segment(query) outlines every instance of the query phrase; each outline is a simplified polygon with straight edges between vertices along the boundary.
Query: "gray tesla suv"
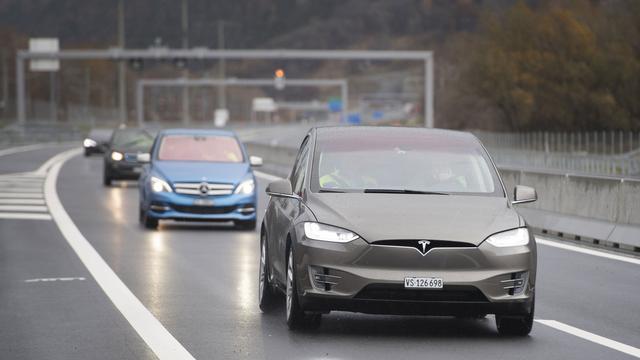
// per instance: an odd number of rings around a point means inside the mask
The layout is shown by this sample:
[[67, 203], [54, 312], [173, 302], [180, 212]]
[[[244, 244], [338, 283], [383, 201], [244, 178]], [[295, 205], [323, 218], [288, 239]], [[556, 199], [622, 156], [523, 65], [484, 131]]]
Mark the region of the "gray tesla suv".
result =
[[522, 217], [515, 211], [513, 204], [534, 201], [537, 196], [534, 188], [516, 186], [513, 201], [508, 200], [503, 183], [491, 159], [478, 139], [469, 133], [443, 130], [390, 127], [328, 127], [312, 129], [304, 139], [289, 178], [270, 183], [266, 191], [271, 197], [262, 225], [259, 288], [261, 309], [266, 312], [274, 307], [279, 290], [286, 295], [286, 320], [290, 328], [318, 326], [322, 315], [334, 310], [369, 313], [443, 315], [479, 317], [494, 313], [499, 334], [527, 335], [532, 327], [534, 311], [536, 268], [536, 243]]

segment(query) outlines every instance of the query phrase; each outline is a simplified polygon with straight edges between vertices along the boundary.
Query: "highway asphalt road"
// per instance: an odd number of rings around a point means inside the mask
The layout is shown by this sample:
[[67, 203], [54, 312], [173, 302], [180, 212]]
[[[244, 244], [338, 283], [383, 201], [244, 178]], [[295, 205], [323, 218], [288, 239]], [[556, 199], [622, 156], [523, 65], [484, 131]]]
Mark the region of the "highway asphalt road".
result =
[[[124, 183], [107, 188], [101, 185], [102, 159], [97, 157], [70, 156], [64, 164], [38, 170], [46, 160], [68, 148], [60, 147], [26, 151], [0, 156], [0, 359], [129, 359], [193, 357], [199, 359], [419, 359], [630, 359], [640, 356], [640, 261], [636, 258], [615, 258], [597, 250], [592, 254], [540, 244], [536, 315], [537, 321], [529, 338], [504, 338], [497, 335], [493, 319], [471, 320], [442, 317], [377, 316], [336, 312], [324, 317], [322, 326], [316, 331], [288, 332], [285, 322], [283, 306], [273, 314], [262, 314], [257, 305], [258, 232], [238, 231], [222, 226], [163, 223], [156, 232], [139, 227], [136, 182]], [[263, 192], [267, 179], [259, 177], [260, 215], [268, 199]]]

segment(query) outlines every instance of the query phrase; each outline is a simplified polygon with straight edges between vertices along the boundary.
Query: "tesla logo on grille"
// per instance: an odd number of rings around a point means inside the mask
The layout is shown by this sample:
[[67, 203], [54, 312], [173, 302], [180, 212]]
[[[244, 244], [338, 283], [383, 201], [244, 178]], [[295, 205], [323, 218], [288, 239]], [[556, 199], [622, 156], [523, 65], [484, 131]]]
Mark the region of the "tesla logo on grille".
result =
[[199, 190], [202, 195], [207, 195], [209, 191], [209, 187], [207, 183], [201, 183], [199, 187]]
[[420, 250], [423, 256], [426, 255], [427, 251], [427, 246], [430, 245], [431, 242], [427, 240], [420, 240], [419, 239], [418, 244], [421, 248], [417, 249]]

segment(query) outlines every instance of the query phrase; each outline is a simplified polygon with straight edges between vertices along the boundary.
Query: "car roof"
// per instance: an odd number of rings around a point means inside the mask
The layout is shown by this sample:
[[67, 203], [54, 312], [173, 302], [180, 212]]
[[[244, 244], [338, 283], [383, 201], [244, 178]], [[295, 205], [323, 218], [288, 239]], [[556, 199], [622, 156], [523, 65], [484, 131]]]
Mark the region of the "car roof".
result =
[[174, 129], [166, 129], [161, 131], [158, 135], [208, 135], [227, 136], [231, 136], [235, 137], [235, 133], [229, 130], [213, 129], [195, 129], [179, 128]]
[[384, 126], [328, 126], [324, 127], [316, 127], [312, 129], [317, 133], [317, 138], [321, 140], [325, 139], [329, 139], [337, 137], [342, 138], [352, 138], [373, 137], [378, 136], [385, 137], [400, 136], [418, 139], [426, 137], [437, 138], [443, 140], [456, 140], [464, 142], [478, 142], [477, 138], [469, 132], [444, 129], [440, 129], [416, 127]]

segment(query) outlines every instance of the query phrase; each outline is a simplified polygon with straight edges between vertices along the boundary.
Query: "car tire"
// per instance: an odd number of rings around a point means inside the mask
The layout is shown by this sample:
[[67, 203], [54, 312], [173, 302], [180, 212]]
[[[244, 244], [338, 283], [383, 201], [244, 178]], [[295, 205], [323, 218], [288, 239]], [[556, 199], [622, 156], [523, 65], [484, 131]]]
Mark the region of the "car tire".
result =
[[535, 303], [535, 296], [531, 305], [530, 312], [523, 316], [496, 315], [496, 326], [500, 335], [505, 336], [527, 336], [531, 332], [533, 324]]
[[84, 155], [85, 157], [89, 157], [91, 154], [89, 150], [88, 149], [84, 149]]
[[103, 172], [103, 185], [106, 186], [111, 186], [113, 178], [112, 178], [110, 173], [106, 167], [106, 165]]
[[267, 313], [274, 309], [276, 302], [276, 294], [270, 282], [270, 270], [268, 264], [268, 257], [267, 240], [266, 235], [263, 230], [261, 237], [261, 244], [259, 270], [258, 283], [259, 281], [259, 306], [262, 312]]
[[290, 330], [307, 329], [314, 329], [319, 327], [321, 323], [321, 314], [314, 313], [312, 314], [307, 314], [300, 305], [297, 291], [295, 262], [293, 259], [293, 252], [292, 247], [289, 247], [287, 255], [286, 290], [285, 294], [286, 298], [286, 307], [285, 309], [287, 325]]
[[159, 223], [158, 219], [148, 215], [147, 211], [141, 209], [140, 210], [140, 221], [145, 228], [148, 229], [153, 230], [157, 229]]
[[244, 221], [235, 221], [234, 223], [237, 229], [244, 230], [255, 230], [257, 224], [255, 218], [254, 220]]

